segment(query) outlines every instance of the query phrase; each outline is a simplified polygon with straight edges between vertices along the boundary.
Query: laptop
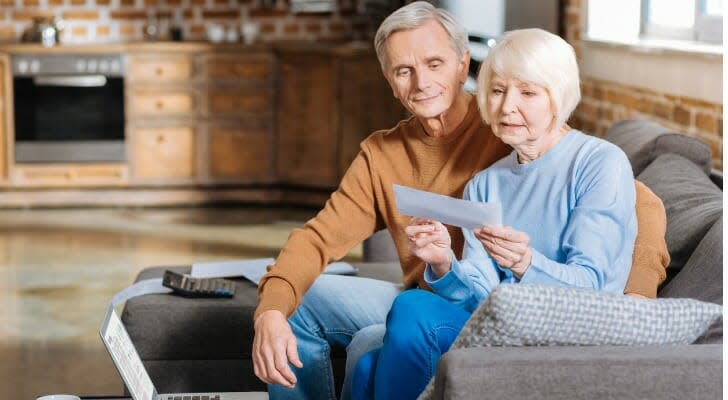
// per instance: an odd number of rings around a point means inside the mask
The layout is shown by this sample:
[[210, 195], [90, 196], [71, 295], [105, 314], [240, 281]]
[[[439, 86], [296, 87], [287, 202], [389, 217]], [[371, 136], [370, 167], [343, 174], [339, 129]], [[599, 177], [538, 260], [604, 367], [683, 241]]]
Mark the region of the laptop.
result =
[[185, 393], [163, 394], [158, 393], [137, 352], [119, 316], [113, 306], [109, 305], [100, 328], [100, 333], [102, 340], [126, 386], [134, 400], [259, 400], [268, 399], [267, 393], [238, 392], [216, 393]]

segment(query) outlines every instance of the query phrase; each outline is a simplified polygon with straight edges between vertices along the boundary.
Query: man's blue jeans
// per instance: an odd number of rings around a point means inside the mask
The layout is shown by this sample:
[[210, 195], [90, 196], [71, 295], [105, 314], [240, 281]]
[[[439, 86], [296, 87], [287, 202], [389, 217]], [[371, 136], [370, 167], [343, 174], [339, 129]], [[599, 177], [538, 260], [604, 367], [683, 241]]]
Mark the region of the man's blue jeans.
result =
[[402, 291], [402, 285], [366, 278], [325, 274], [320, 276], [306, 293], [295, 313], [288, 319], [296, 339], [299, 356], [304, 368], [298, 369], [290, 365], [297, 378], [297, 385], [292, 390], [280, 385], [269, 385], [268, 390], [271, 400], [287, 399], [310, 400], [320, 399], [331, 400], [336, 399], [332, 367], [330, 359], [331, 346], [346, 347], [347, 353], [346, 375], [341, 394], [342, 399], [347, 400], [351, 397], [351, 373], [359, 357], [370, 350], [381, 347], [385, 328], [384, 322], [394, 299]]
[[356, 400], [362, 399], [395, 399], [399, 400], [416, 399], [436, 372], [437, 364], [440, 358], [450, 347], [469, 318], [470, 313], [435, 294], [423, 290], [416, 289], [403, 292], [395, 300], [387, 317], [386, 330], [382, 348], [373, 350], [360, 357], [352, 375], [352, 398]]

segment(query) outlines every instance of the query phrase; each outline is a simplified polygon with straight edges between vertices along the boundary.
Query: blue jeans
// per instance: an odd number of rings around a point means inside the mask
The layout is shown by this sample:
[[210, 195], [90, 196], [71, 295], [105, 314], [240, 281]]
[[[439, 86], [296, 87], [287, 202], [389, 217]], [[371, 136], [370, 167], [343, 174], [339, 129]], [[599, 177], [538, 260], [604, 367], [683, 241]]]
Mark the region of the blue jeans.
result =
[[351, 373], [359, 357], [370, 350], [381, 346], [385, 328], [384, 322], [394, 299], [402, 291], [402, 285], [366, 278], [325, 274], [320, 276], [306, 293], [295, 313], [288, 319], [296, 339], [299, 356], [304, 366], [300, 370], [290, 365], [297, 378], [297, 385], [292, 390], [280, 385], [268, 385], [270, 400], [289, 399], [324, 399], [336, 400], [333, 372], [330, 358], [331, 346], [346, 347], [347, 353], [346, 377], [342, 388], [341, 399], [349, 400], [351, 393]]
[[353, 374], [352, 391], [354, 399], [416, 399], [435, 373], [439, 359], [450, 347], [469, 318], [470, 313], [437, 295], [427, 291], [416, 289], [403, 292], [395, 300], [387, 317], [386, 332], [382, 348], [373, 350], [359, 358]]

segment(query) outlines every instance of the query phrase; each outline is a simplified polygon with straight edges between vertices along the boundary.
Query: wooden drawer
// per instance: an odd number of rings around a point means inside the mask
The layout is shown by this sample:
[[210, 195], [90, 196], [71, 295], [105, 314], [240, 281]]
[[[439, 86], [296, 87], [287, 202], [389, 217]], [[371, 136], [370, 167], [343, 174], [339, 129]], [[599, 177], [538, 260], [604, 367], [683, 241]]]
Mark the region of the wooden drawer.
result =
[[133, 151], [133, 177], [142, 179], [171, 178], [180, 178], [184, 179], [191, 178], [195, 175], [195, 128], [190, 126], [176, 126], [172, 127], [144, 128], [140, 127], [132, 129]]
[[207, 77], [212, 80], [234, 80], [238, 83], [243, 84], [258, 84], [267, 82], [271, 80], [273, 72], [273, 63], [271, 58], [267, 57], [236, 57], [214, 56], [207, 59]]
[[218, 88], [210, 88], [208, 96], [208, 113], [212, 116], [239, 116], [242, 114], [251, 114], [272, 113], [273, 102], [271, 93], [267, 90], [262, 90], [240, 89], [235, 90]]
[[263, 124], [259, 126], [242, 126], [238, 125], [218, 126], [210, 126], [209, 131], [209, 161], [210, 175], [214, 179], [253, 181], [259, 182], [269, 180], [273, 175], [271, 134], [268, 128]]
[[180, 114], [189, 115], [195, 111], [195, 101], [193, 93], [185, 91], [160, 93], [156, 92], [136, 92], [130, 97], [131, 114], [135, 115], [162, 116], [175, 115]]
[[13, 183], [18, 185], [29, 186], [97, 186], [118, 185], [127, 183], [128, 179], [128, 167], [123, 164], [101, 164], [83, 165], [54, 164], [50, 165], [16, 165], [13, 169]]
[[142, 58], [134, 57], [129, 59], [128, 70], [127, 74], [130, 81], [152, 81], [156, 83], [174, 81], [189, 80], [194, 74], [193, 61], [188, 58], [176, 58], [161, 60], [154, 58]]

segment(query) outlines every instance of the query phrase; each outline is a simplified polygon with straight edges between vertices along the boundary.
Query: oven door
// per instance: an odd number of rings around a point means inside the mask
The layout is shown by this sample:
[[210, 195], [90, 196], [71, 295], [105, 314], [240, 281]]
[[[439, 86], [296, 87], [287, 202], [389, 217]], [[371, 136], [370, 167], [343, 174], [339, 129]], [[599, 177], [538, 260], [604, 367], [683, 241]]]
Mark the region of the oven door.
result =
[[15, 155], [16, 162], [104, 162], [125, 160], [124, 131], [124, 86], [122, 77], [109, 77], [101, 75], [46, 75], [48, 76], [14, 77]]

